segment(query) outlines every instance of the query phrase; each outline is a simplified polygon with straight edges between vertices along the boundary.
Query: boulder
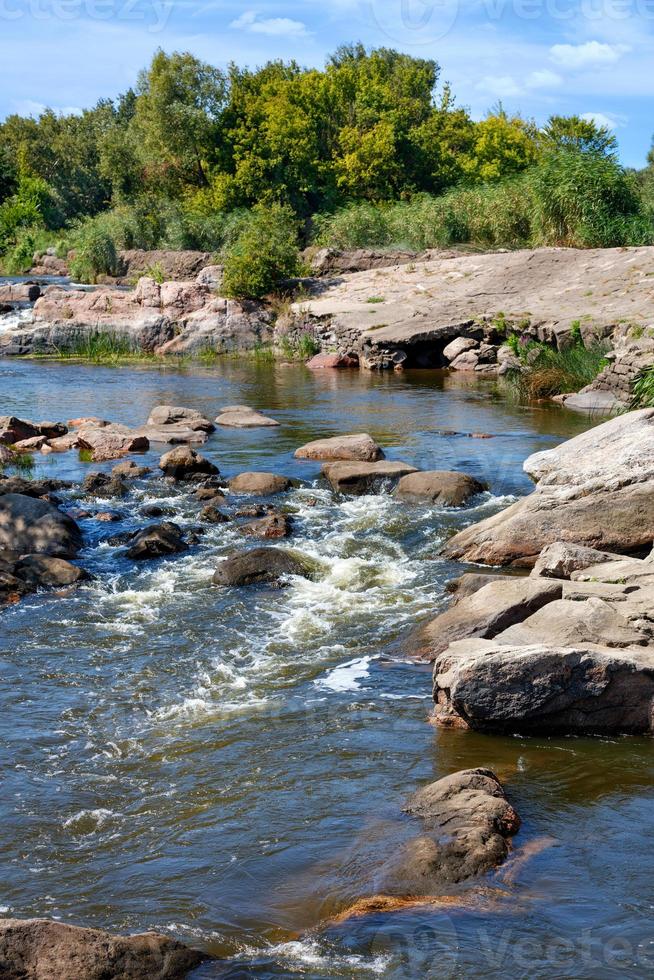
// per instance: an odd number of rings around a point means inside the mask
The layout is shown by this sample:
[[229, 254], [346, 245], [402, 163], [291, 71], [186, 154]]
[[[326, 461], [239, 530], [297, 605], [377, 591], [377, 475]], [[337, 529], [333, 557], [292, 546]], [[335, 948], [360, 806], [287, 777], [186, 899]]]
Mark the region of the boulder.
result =
[[613, 585], [642, 586], [654, 584], [654, 567], [650, 561], [635, 559], [619, 559], [594, 565], [587, 566], [572, 573], [571, 577], [574, 581], [595, 582], [600, 582]]
[[416, 468], [406, 463], [393, 461], [367, 462], [337, 462], [324, 464], [321, 471], [335, 491], [347, 494], [358, 495], [377, 492], [392, 487], [402, 477], [410, 473], [418, 472]]
[[145, 528], [138, 532], [131, 538], [129, 548], [126, 554], [133, 561], [148, 560], [182, 552], [187, 550], [188, 546], [184, 539], [183, 533], [180, 527], [172, 522], [165, 522]]
[[373, 462], [384, 458], [384, 454], [380, 446], [367, 433], [359, 433], [321, 439], [310, 442], [297, 449], [295, 453], [296, 458], [313, 460], [330, 461], [350, 461]]
[[280, 423], [271, 418], [266, 416], [260, 412], [247, 406], [229, 406], [221, 409], [220, 413], [216, 419], [216, 424], [223, 427], [240, 428], [271, 427], [278, 427]]
[[0, 549], [12, 550], [24, 554], [43, 554], [66, 558], [74, 556], [82, 547], [82, 534], [77, 524], [48, 501], [16, 493], [10, 493], [0, 496]]
[[453, 594], [453, 601], [456, 602], [477, 592], [486, 585], [500, 581], [510, 582], [515, 581], [516, 576], [503, 576], [496, 573], [479, 573], [472, 572], [465, 573], [457, 578], [446, 583], [446, 588], [449, 593]]
[[210, 433], [215, 430], [214, 424], [197, 410], [178, 406], [162, 405], [154, 408], [151, 412], [147, 422], [147, 426], [159, 427], [168, 426], [177, 426], [183, 429], [195, 430]]
[[83, 569], [63, 559], [40, 554], [22, 556], [14, 565], [14, 573], [20, 580], [34, 587], [62, 587], [71, 585], [89, 578], [88, 573]]
[[349, 355], [334, 353], [321, 353], [316, 355], [306, 362], [306, 367], [311, 370], [336, 369], [354, 368], [358, 367], [358, 359]]
[[45, 919], [0, 919], [0, 976], [5, 980], [147, 980], [181, 980], [208, 957], [171, 938], [152, 932], [125, 937], [117, 936], [95, 929], [83, 928]]
[[112, 468], [111, 472], [112, 478], [131, 479], [140, 479], [147, 475], [151, 472], [150, 468], [146, 466], [140, 466], [131, 460], [125, 460]]
[[12, 416], [0, 417], [0, 444], [9, 445], [13, 445], [21, 441], [42, 435], [38, 426], [31, 422]]
[[38, 451], [46, 444], [47, 440], [45, 436], [40, 435], [26, 439], [21, 440], [13, 444], [13, 448], [18, 452], [24, 452], [29, 453]]
[[67, 452], [74, 448], [79, 448], [78, 436], [72, 433], [58, 437], [49, 439], [47, 442], [47, 448], [54, 452]]
[[447, 361], [452, 362], [463, 353], [474, 349], [479, 346], [479, 342], [472, 339], [459, 336], [444, 347], [443, 352], [443, 356]]
[[461, 507], [474, 496], [488, 489], [486, 484], [466, 474], [453, 471], [422, 471], [409, 474], [401, 478], [395, 492], [396, 497], [404, 501], [418, 503], [431, 503], [451, 507]]
[[219, 470], [211, 461], [187, 446], [180, 446], [163, 455], [160, 460], [159, 466], [166, 476], [179, 481], [194, 480], [209, 475], [219, 475]]
[[474, 639], [455, 642], [436, 659], [434, 667], [435, 720], [439, 724], [496, 733], [638, 734], [652, 732], [654, 696], [654, 655], [651, 650], [629, 648], [617, 650], [591, 645], [561, 647], [547, 643], [528, 646], [500, 644], [497, 640]]
[[143, 452], [149, 450], [149, 441], [147, 437], [131, 430], [126, 426], [115, 423], [111, 423], [104, 426], [86, 425], [79, 428], [77, 434], [77, 443], [81, 449], [91, 450], [93, 461], [97, 462], [116, 459], [130, 452]]
[[505, 565], [526, 557], [539, 555], [544, 547], [558, 541], [583, 545], [610, 552], [633, 552], [649, 547], [654, 536], [654, 408], [622, 415], [587, 431], [554, 449], [533, 455], [526, 460], [523, 468], [538, 484], [535, 491], [500, 513], [455, 535], [443, 549], [446, 557], [494, 565]]
[[531, 577], [544, 577], [564, 579], [569, 579], [573, 572], [603, 562], [621, 558], [608, 552], [603, 552], [591, 548], [559, 541], [544, 548], [531, 572]]
[[31, 480], [16, 476], [4, 476], [0, 474], [0, 496], [8, 494], [19, 494], [36, 498], [50, 496], [62, 489], [70, 488], [71, 484], [66, 481], [53, 479], [35, 480]]
[[416, 654], [420, 659], [432, 660], [454, 641], [470, 637], [492, 638], [562, 596], [562, 582], [544, 579], [516, 578], [509, 580], [503, 577], [497, 581], [487, 584], [472, 594], [462, 598], [426, 625], [421, 628], [416, 638], [418, 647]]
[[213, 583], [220, 586], [242, 586], [263, 583], [278, 583], [281, 578], [295, 575], [311, 578], [316, 569], [304, 556], [291, 551], [269, 547], [262, 547], [231, 556], [219, 564], [214, 574]]
[[475, 371], [480, 363], [480, 353], [476, 350], [467, 350], [457, 356], [454, 360], [450, 362], [449, 367], [454, 370], [463, 371]]
[[212, 524], [220, 524], [229, 522], [232, 519], [214, 504], [209, 504], [200, 511], [200, 517], [202, 520]]
[[101, 472], [91, 472], [86, 475], [82, 483], [82, 491], [86, 494], [97, 496], [104, 498], [119, 497], [125, 496], [128, 491], [127, 486], [120, 475], [114, 475], [112, 470], [112, 475]]
[[608, 647], [646, 646], [654, 641], [654, 623], [643, 618], [640, 603], [631, 604], [628, 596], [617, 604], [592, 596], [583, 601], [571, 601], [563, 599], [554, 601], [519, 623], [495, 635], [496, 643], [509, 646], [546, 644], [550, 646], [571, 647], [592, 644]]
[[222, 288], [224, 269], [223, 265], [209, 265], [200, 270], [196, 277], [196, 282], [205, 287], [213, 291], [218, 291]]
[[485, 873], [501, 864], [510, 853], [510, 840], [520, 829], [520, 818], [508, 800], [497, 776], [488, 769], [472, 769], [454, 773], [424, 787], [410, 797], [403, 809], [408, 814], [421, 820], [424, 834], [410, 840], [381, 869], [381, 887], [385, 894], [424, 895], [438, 893], [443, 886], [462, 882]]
[[229, 483], [229, 489], [235, 494], [247, 494], [267, 496], [286, 491], [292, 487], [292, 481], [287, 478], [266, 472], [246, 472], [234, 477]]
[[62, 437], [68, 434], [68, 427], [62, 422], [42, 421], [36, 424], [40, 434], [49, 439]]
[[33, 303], [38, 299], [41, 294], [41, 288], [37, 283], [29, 282], [23, 283], [12, 283], [0, 285], [0, 302], [8, 304], [28, 304]]
[[291, 520], [287, 515], [277, 512], [272, 512], [266, 515], [242, 525], [239, 529], [240, 532], [248, 536], [266, 539], [276, 539], [285, 538], [289, 536], [291, 532]]

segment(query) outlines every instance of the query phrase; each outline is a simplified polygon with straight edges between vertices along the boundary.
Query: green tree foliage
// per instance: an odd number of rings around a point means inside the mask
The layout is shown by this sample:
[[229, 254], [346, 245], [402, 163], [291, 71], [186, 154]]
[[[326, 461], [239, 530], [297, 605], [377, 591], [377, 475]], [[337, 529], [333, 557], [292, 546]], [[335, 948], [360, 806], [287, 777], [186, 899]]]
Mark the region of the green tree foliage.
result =
[[584, 119], [576, 115], [568, 117], [553, 115], [549, 119], [542, 132], [543, 141], [546, 149], [576, 150], [582, 152], [596, 153], [601, 155], [614, 154], [617, 150], [617, 141], [614, 134], [605, 126], [600, 126], [592, 120]]
[[270, 292], [280, 280], [296, 276], [299, 271], [299, 257], [297, 245], [297, 223], [291, 208], [276, 204], [269, 207], [260, 204], [253, 209], [250, 215], [243, 218], [240, 232], [225, 253], [223, 287], [225, 295], [241, 298], [259, 298]]

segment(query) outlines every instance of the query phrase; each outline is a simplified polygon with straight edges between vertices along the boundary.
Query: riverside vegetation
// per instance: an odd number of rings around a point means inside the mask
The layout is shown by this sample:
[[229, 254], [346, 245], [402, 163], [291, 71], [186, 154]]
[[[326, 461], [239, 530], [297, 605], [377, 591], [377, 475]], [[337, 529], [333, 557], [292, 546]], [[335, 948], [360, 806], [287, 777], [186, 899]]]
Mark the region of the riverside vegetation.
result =
[[5, 273], [29, 270], [34, 252], [49, 247], [68, 257], [73, 277], [86, 282], [115, 273], [119, 249], [198, 249], [213, 253], [225, 267], [223, 293], [235, 297], [261, 297], [303, 271], [299, 248], [310, 245], [426, 248], [461, 243], [481, 248], [551, 245], [586, 247], [648, 244], [654, 241], [654, 161], [640, 173], [626, 171], [618, 162], [615, 138], [608, 130], [581, 118], [552, 115], [544, 127], [495, 107], [483, 121], [474, 121], [441, 81], [438, 63], [385, 49], [368, 51], [358, 44], [341, 47], [321, 71], [275, 60], [253, 71], [232, 65], [222, 71], [186, 53], [157, 53], [134, 87], [114, 100], [106, 99], [77, 116], [46, 111], [37, 119], [12, 115], [0, 127], [0, 256]]

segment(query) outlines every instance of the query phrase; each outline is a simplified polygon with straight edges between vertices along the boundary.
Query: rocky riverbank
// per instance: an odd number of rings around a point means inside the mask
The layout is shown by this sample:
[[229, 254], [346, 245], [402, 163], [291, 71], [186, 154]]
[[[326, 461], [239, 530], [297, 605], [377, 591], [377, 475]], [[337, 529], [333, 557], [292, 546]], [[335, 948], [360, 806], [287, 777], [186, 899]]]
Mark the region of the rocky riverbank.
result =
[[[312, 368], [357, 367], [372, 370], [437, 367], [494, 377], [521, 367], [506, 340], [511, 334], [564, 351], [571, 343], [606, 344], [608, 367], [578, 395], [564, 399], [569, 408], [608, 412], [629, 402], [633, 381], [654, 362], [654, 325], [651, 321], [653, 247], [583, 250], [552, 248], [483, 254], [439, 253], [341, 253], [325, 250], [312, 256], [314, 276], [301, 281], [302, 300], [286, 304], [230, 300], [220, 296], [222, 270], [203, 253], [162, 253], [159, 263], [164, 283], [143, 275], [132, 291], [105, 284], [93, 290], [38, 284], [0, 286], [0, 355], [79, 353], [100, 335], [125, 352], [145, 352], [161, 355], [241, 353], [267, 347], [284, 357], [309, 345], [320, 353]], [[126, 267], [137, 269], [155, 254], [125, 255]]]

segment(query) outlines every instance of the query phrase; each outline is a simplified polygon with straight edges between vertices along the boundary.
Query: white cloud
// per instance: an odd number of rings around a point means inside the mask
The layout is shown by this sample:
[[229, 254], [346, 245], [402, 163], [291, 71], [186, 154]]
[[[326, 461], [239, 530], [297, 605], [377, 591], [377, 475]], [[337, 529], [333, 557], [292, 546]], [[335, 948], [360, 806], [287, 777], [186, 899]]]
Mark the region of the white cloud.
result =
[[521, 90], [513, 77], [509, 76], [484, 76], [476, 86], [477, 90], [498, 98], [511, 97], [519, 95]]
[[626, 117], [609, 115], [601, 112], [587, 112], [581, 114], [581, 118], [587, 121], [592, 122], [601, 127], [605, 127], [612, 130], [626, 125]]
[[261, 34], [269, 36], [292, 38], [309, 36], [306, 26], [303, 22], [287, 18], [262, 18], [254, 11], [246, 11], [238, 18], [230, 23], [230, 28], [247, 31], [249, 33]]
[[561, 67], [573, 70], [606, 67], [614, 64], [630, 49], [625, 45], [613, 45], [593, 40], [580, 45], [560, 44], [552, 46], [550, 50], [550, 57], [553, 62]]
[[532, 72], [526, 79], [526, 87], [533, 90], [556, 88], [562, 84], [563, 80], [560, 75], [547, 69]]
[[49, 105], [28, 99], [14, 101], [13, 105], [14, 111], [20, 115], [27, 116], [37, 117], [41, 115], [49, 108], [57, 114], [68, 115], [82, 115], [83, 109], [76, 106], [63, 106]]

